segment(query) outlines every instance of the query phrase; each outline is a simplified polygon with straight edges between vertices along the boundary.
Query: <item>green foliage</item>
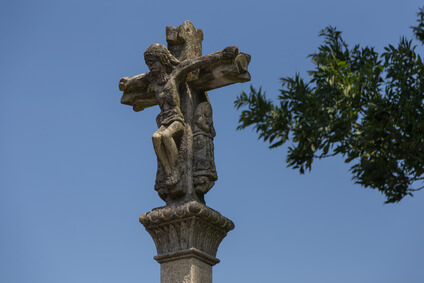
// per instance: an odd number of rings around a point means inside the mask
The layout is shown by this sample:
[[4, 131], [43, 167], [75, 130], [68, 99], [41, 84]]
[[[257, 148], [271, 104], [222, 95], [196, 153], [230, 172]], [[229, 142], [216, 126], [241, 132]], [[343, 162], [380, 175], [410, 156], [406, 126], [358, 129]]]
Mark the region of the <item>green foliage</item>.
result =
[[[266, 98], [265, 93], [252, 87], [249, 94], [242, 92], [235, 102], [236, 109], [243, 108], [237, 129], [242, 129], [251, 126], [258, 132], [259, 138], [269, 142], [271, 149], [282, 145], [290, 139], [293, 144], [288, 148], [287, 161], [288, 166], [299, 170], [301, 174], [310, 169], [314, 160], [339, 155], [352, 165], [350, 170], [356, 183], [368, 188], [377, 189], [386, 196], [386, 203], [398, 202], [405, 196], [423, 188], [424, 172], [424, 67], [422, 59], [415, 51], [416, 47], [411, 42], [402, 37], [397, 47], [389, 45], [381, 55], [369, 47], [361, 48], [358, 44], [350, 49], [341, 36], [341, 32], [332, 27], [328, 27], [319, 34], [325, 40], [316, 53], [309, 55], [316, 68], [309, 71], [310, 79], [308, 83], [297, 74], [293, 77], [282, 78], [282, 87], [277, 104]], [[420, 9], [418, 16], [418, 25], [412, 28], [417, 39], [424, 44], [424, 9]]]
[[417, 14], [418, 18], [417, 20], [418, 24], [417, 26], [413, 27], [411, 27], [417, 39], [423, 43], [424, 43], [424, 7], [422, 8], [421, 8]]

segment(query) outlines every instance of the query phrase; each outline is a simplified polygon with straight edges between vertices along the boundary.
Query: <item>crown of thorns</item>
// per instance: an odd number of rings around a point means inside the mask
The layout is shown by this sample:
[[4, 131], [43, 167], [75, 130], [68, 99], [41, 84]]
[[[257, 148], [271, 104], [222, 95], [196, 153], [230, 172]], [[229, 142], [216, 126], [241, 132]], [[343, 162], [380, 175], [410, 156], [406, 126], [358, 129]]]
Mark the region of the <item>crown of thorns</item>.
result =
[[168, 49], [164, 46], [160, 44], [152, 44], [154, 45], [149, 46], [144, 53], [144, 55], [151, 55], [155, 56], [164, 55], [171, 55]]
[[159, 57], [161, 55], [167, 55], [166, 53], [162, 52], [145, 52], [144, 55], [146, 56], [150, 56]]

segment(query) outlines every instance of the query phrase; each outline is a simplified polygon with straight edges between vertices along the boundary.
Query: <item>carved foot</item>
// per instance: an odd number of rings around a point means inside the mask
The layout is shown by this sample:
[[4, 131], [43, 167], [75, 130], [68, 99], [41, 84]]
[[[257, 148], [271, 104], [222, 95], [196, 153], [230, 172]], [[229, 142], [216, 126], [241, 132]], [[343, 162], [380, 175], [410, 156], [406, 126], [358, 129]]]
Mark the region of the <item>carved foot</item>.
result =
[[174, 188], [178, 183], [180, 179], [178, 174], [173, 174], [175, 175], [168, 175], [166, 179], [165, 184], [168, 188]]

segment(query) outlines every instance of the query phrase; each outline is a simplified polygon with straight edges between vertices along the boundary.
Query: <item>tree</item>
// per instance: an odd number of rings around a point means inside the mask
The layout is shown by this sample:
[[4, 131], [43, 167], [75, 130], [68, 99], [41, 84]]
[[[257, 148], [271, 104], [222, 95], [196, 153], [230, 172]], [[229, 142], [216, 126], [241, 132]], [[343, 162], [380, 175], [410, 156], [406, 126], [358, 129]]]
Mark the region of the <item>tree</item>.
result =
[[[387, 203], [399, 202], [403, 197], [423, 188], [424, 172], [424, 67], [422, 59], [416, 52], [412, 41], [402, 37], [397, 47], [388, 44], [383, 54], [378, 54], [373, 48], [356, 45], [350, 49], [342, 38], [340, 31], [330, 26], [320, 32], [320, 36], [325, 38], [324, 42], [315, 53], [309, 55], [314, 65], [314, 69], [308, 72], [310, 76], [308, 83], [297, 74], [293, 77], [281, 78], [282, 86], [277, 104], [268, 99], [262, 90], [251, 87], [249, 94], [242, 92], [235, 101], [236, 109], [242, 108], [238, 129], [253, 126], [260, 138], [270, 143], [270, 148], [276, 148], [291, 140], [293, 144], [288, 147], [287, 160], [288, 167], [299, 170], [303, 174], [306, 169], [310, 170], [314, 160], [339, 155], [343, 157], [346, 163], [352, 164], [350, 170], [356, 183], [368, 188], [377, 189], [385, 195]], [[418, 11], [418, 25], [412, 28], [416, 39], [424, 45], [424, 7]]]

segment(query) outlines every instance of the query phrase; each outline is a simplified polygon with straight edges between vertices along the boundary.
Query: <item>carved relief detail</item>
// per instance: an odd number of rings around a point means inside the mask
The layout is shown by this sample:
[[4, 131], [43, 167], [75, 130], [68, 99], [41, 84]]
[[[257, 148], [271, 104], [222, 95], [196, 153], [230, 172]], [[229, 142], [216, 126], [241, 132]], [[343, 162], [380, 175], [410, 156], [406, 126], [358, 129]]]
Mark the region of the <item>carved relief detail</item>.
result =
[[140, 221], [152, 237], [156, 245], [158, 256], [194, 249], [203, 252], [210, 256], [215, 257], [217, 252], [218, 246], [230, 230], [234, 229], [234, 223], [216, 211], [198, 202], [192, 201], [180, 206], [168, 206], [156, 209], [140, 216]]
[[214, 148], [213, 139], [216, 134], [213, 126], [212, 109], [210, 102], [202, 102], [197, 107], [194, 114], [193, 148], [194, 154], [193, 169], [193, 183], [195, 191], [198, 195], [204, 195], [212, 188], [217, 178], [217, 174], [214, 159]]

